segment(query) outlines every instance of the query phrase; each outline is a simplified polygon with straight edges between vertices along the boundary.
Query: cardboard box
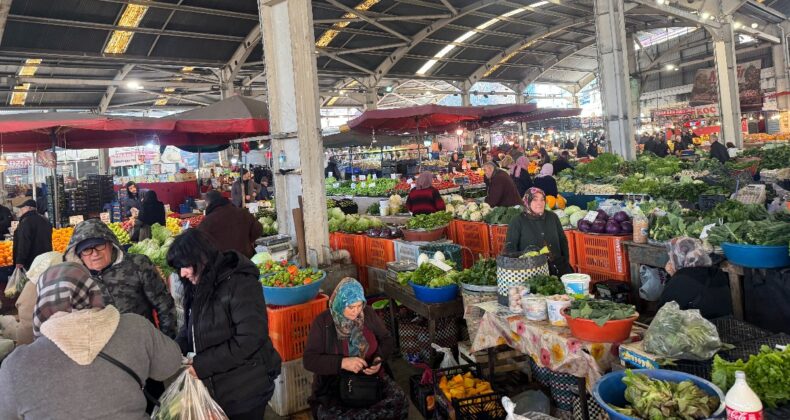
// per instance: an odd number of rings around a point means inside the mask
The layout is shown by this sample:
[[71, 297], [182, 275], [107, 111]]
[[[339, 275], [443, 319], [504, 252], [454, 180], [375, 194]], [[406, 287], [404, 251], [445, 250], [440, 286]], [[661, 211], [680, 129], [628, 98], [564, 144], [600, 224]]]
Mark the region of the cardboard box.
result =
[[649, 353], [644, 350], [643, 341], [632, 343], [624, 343], [619, 346], [619, 357], [622, 364], [627, 367], [650, 369], [660, 369], [661, 367], [658, 361], [660, 357]]

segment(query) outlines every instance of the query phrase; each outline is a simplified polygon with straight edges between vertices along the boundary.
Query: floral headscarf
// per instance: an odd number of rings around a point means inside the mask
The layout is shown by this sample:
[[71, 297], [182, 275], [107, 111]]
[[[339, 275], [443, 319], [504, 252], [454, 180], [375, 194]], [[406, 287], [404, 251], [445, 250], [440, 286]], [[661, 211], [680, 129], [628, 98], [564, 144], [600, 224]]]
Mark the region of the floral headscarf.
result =
[[364, 289], [358, 281], [349, 277], [345, 277], [336, 287], [329, 300], [329, 307], [335, 326], [338, 338], [349, 340], [349, 356], [365, 358], [369, 345], [363, 334], [364, 318], [364, 311], [360, 312], [356, 319], [350, 320], [344, 316], [343, 311], [349, 306], [358, 302], [365, 304]]
[[678, 237], [670, 240], [669, 245], [669, 263], [675, 271], [682, 268], [712, 266], [712, 261], [709, 255], [705, 250], [702, 243], [699, 239], [688, 237]]
[[533, 212], [530, 206], [532, 201], [536, 195], [542, 195], [545, 200], [546, 194], [542, 189], [535, 187], [531, 187], [525, 194], [523, 198], [523, 202], [525, 206], [525, 211], [528, 215], [537, 216], [541, 216]]
[[540, 173], [538, 177], [548, 176], [552, 176], [553, 174], [554, 169], [552, 164], [551, 163], [547, 163], [542, 166]]
[[46, 270], [40, 277], [37, 285], [38, 296], [34, 311], [33, 327], [34, 335], [38, 338], [41, 334], [40, 329], [41, 325], [58, 312], [70, 312], [78, 310], [96, 308], [100, 309], [105, 307], [101, 290], [98, 284], [91, 276], [89, 271], [80, 264], [67, 262], [56, 265]]
[[424, 189], [428, 188], [432, 186], [433, 176], [432, 172], [427, 171], [423, 171], [419, 176], [416, 181], [416, 189]]
[[512, 169], [512, 173], [516, 178], [520, 177], [521, 171], [528, 171], [528, 159], [524, 156], [520, 156], [516, 161], [515, 165]]

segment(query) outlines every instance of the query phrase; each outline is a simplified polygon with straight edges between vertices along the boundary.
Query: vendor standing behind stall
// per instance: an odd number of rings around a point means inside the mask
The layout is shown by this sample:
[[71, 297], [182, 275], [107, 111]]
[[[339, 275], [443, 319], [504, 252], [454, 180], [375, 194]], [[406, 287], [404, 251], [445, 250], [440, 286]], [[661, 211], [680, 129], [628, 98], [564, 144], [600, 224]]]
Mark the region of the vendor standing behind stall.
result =
[[426, 214], [430, 214], [445, 210], [445, 204], [437, 189], [432, 186], [433, 175], [430, 171], [425, 171], [420, 174], [416, 181], [416, 186], [410, 192], [406, 201], [406, 207], [413, 215]]
[[121, 198], [121, 205], [123, 210], [123, 214], [124, 218], [129, 218], [133, 216], [134, 211], [134, 217], [136, 214], [141, 208], [141, 200], [139, 195], [139, 191], [137, 185], [133, 181], [129, 181], [126, 185], [126, 197]]
[[545, 211], [545, 199], [546, 195], [541, 189], [532, 187], [524, 197], [525, 211], [510, 221], [507, 232], [505, 247], [505, 253], [521, 254], [528, 251], [548, 247], [550, 252], [549, 259], [549, 267], [552, 275], [561, 275], [573, 272], [569, 263], [569, 252], [568, 243], [558, 216], [554, 213]]
[[492, 207], [503, 206], [514, 206], [520, 204], [518, 191], [513, 180], [507, 172], [498, 168], [496, 164], [492, 162], [486, 162], [483, 168], [485, 173], [485, 177], [488, 182], [487, 195], [485, 202]]
[[448, 173], [452, 174], [453, 173], [459, 173], [463, 172], [462, 163], [461, 159], [459, 157], [458, 153], [453, 153], [450, 161], [448, 165]]

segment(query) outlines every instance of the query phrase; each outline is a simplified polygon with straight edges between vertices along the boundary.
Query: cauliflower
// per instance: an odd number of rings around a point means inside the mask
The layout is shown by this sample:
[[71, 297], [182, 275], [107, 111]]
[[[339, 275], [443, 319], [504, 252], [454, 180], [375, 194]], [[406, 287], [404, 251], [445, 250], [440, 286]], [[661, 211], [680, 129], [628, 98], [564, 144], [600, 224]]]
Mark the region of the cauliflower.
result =
[[474, 202], [471, 203], [467, 205], [467, 209], [473, 212], [479, 210], [479, 206]]
[[452, 194], [450, 197], [450, 201], [453, 203], [462, 203], [464, 202], [464, 198], [460, 195], [456, 194]]
[[480, 211], [475, 211], [470, 214], [470, 220], [473, 221], [481, 221], [482, 219], [482, 215]]
[[491, 210], [491, 206], [488, 203], [484, 202], [480, 204], [480, 207], [481, 211], [484, 210]]
[[455, 213], [455, 207], [452, 205], [454, 204], [446, 204], [446, 206], [445, 211], [450, 213], [454, 215]]
[[390, 207], [397, 207], [399, 208], [402, 204], [402, 197], [398, 195], [392, 195], [389, 197], [389, 201]]
[[467, 208], [467, 206], [462, 204], [455, 206], [455, 213], [457, 216], [462, 214], [466, 212]]

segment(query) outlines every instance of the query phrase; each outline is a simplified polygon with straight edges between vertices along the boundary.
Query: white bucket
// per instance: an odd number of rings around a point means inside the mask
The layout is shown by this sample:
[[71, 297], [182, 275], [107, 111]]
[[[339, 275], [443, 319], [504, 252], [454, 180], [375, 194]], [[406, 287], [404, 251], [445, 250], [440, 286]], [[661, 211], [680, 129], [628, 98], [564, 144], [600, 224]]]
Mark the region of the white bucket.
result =
[[522, 299], [522, 305], [524, 313], [527, 319], [534, 321], [542, 321], [547, 319], [547, 310], [546, 299], [541, 296], [531, 295]]
[[567, 322], [562, 314], [562, 310], [571, 305], [571, 299], [567, 296], [563, 295], [559, 295], [546, 298], [547, 309], [549, 322], [553, 325], [558, 326], [567, 326]]
[[586, 274], [576, 273], [572, 273], [570, 274], [566, 274], [561, 277], [561, 280], [566, 289], [566, 293], [571, 295], [578, 294], [589, 295], [589, 285], [591, 280], [590, 276]]
[[380, 200], [379, 203], [380, 216], [388, 216], [389, 202], [388, 200]]

